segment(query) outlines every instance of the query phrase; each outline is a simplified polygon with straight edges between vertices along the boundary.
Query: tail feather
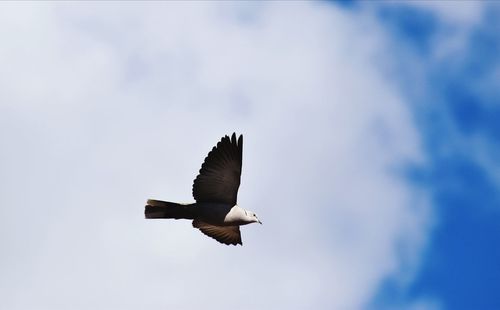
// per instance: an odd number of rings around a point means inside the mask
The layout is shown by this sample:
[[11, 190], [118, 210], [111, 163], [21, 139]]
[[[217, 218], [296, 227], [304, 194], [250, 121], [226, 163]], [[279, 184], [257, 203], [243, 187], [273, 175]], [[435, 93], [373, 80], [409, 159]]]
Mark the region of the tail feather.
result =
[[166, 218], [183, 219], [195, 219], [195, 204], [180, 204], [176, 203], [149, 199], [145, 208], [145, 218], [148, 219]]

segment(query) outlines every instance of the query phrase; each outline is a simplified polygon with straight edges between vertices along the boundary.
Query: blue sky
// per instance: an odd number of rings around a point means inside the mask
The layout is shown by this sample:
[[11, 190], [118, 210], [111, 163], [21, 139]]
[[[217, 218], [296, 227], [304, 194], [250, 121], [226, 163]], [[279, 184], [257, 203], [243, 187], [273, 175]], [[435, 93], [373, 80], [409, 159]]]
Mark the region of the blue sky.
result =
[[[0, 309], [232, 309], [235, 303], [242, 309], [499, 309], [496, 293], [500, 276], [500, 227], [500, 122], [499, 90], [500, 78], [500, 7], [492, 2], [330, 2], [212, 3], [1, 3], [0, 8], [0, 68], [0, 245], [4, 254], [0, 259]], [[191, 228], [190, 222], [144, 221], [142, 212], [146, 198], [191, 202], [191, 185], [204, 157], [221, 136], [235, 131], [245, 136], [242, 182], [238, 204], [259, 214], [265, 225], [242, 227], [243, 247], [224, 247]]]
[[[437, 12], [428, 9], [403, 5], [381, 6], [374, 9], [384, 28], [393, 36], [394, 48], [409, 50], [410, 57], [395, 53], [399, 63], [396, 73], [404, 82], [399, 86], [406, 92], [423, 138], [426, 152], [430, 158], [429, 166], [410, 168], [409, 179], [430, 190], [432, 204], [437, 213], [438, 222], [432, 233], [419, 273], [408, 287], [403, 292], [389, 282], [381, 292], [382, 303], [398, 294], [402, 299], [423, 296], [432, 296], [438, 298], [442, 307], [449, 309], [495, 309], [500, 307], [500, 299], [495, 297], [500, 277], [500, 250], [497, 246], [500, 242], [500, 195], [498, 179], [500, 148], [499, 144], [500, 124], [499, 86], [500, 46], [499, 18], [500, 8], [494, 3], [485, 4], [485, 8], [480, 19], [466, 29], [463, 45], [448, 57], [436, 61], [433, 54], [447, 34], [457, 30], [461, 25], [451, 24], [441, 18]], [[405, 63], [413, 61], [414, 57], [429, 66], [424, 66], [420, 76], [416, 78]], [[425, 85], [419, 94], [415, 94], [411, 87], [416, 84]], [[356, 6], [349, 9], [357, 10]]]

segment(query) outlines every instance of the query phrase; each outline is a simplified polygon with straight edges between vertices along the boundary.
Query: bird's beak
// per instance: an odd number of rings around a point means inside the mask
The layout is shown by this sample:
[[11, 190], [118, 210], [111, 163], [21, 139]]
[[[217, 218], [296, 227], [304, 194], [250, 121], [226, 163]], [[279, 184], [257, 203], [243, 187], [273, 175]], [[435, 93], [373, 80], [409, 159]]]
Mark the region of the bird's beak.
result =
[[258, 223], [262, 225], [262, 223], [259, 219], [258, 222]]

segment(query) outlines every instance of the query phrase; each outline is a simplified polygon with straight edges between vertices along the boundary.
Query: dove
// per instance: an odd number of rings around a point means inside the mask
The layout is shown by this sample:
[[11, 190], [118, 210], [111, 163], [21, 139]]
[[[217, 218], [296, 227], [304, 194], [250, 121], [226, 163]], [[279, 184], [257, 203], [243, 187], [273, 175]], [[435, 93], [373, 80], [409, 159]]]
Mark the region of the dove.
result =
[[243, 143], [243, 136], [236, 137], [234, 132], [231, 137], [225, 136], [214, 146], [205, 159], [193, 184], [192, 192], [195, 202], [186, 204], [149, 199], [145, 207], [145, 219], [183, 219], [192, 220], [192, 226], [198, 229], [204, 234], [226, 245], [242, 245], [240, 226], [252, 223], [262, 223], [254, 212], [245, 209], [237, 205], [237, 196], [241, 178]]

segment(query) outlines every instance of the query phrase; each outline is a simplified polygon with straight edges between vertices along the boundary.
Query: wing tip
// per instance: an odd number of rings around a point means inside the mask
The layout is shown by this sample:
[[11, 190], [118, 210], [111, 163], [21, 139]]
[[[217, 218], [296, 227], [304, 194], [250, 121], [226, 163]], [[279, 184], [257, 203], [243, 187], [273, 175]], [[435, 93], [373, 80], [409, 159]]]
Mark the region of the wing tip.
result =
[[238, 245], [242, 246], [243, 245], [241, 240], [236, 242], [231, 242], [227, 243], [219, 241], [215, 239], [217, 241], [220, 243], [224, 244], [228, 246], [232, 246], [230, 245], [237, 247]]
[[[231, 136], [231, 142], [235, 144], [240, 145], [243, 139], [243, 134], [236, 135], [236, 132], [232, 132], [234, 133]], [[224, 137], [228, 137], [227, 135]]]

